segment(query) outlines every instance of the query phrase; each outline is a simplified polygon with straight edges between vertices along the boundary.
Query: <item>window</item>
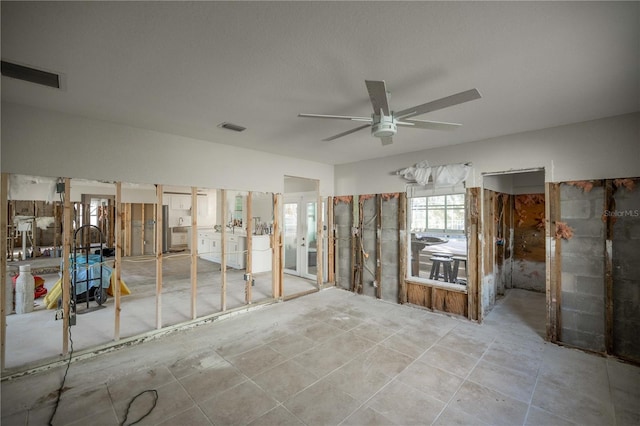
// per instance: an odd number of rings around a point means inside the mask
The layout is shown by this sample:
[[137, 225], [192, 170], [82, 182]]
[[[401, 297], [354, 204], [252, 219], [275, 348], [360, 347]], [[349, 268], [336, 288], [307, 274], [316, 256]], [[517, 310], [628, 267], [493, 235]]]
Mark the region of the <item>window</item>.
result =
[[465, 227], [465, 194], [452, 194], [450, 195], [444, 195], [420, 197], [411, 198], [411, 231], [442, 234], [463, 234]]
[[466, 265], [467, 245], [465, 229], [465, 193], [434, 195], [423, 195], [424, 193], [408, 198], [408, 217], [410, 233], [410, 277], [426, 280], [435, 285], [436, 280], [444, 283], [466, 285]]

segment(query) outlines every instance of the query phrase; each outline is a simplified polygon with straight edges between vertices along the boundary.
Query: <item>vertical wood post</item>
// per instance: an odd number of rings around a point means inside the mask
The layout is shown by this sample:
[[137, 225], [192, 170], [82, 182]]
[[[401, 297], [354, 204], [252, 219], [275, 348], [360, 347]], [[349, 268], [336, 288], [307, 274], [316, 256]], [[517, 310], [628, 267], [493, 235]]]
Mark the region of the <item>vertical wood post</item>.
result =
[[560, 184], [556, 183], [545, 183], [545, 227], [546, 249], [546, 298], [547, 316], [546, 327], [548, 340], [552, 342], [558, 342], [561, 338], [561, 314], [560, 310], [561, 304], [561, 240], [556, 239], [556, 223], [561, 219], [560, 206]]
[[412, 243], [407, 239], [407, 199], [406, 192], [399, 193], [398, 208], [398, 234], [399, 266], [398, 264], [399, 275], [398, 279], [399, 285], [399, 303], [403, 304], [407, 302], [407, 288], [406, 284], [407, 268], [407, 245]]
[[221, 192], [222, 201], [221, 202], [222, 216], [221, 239], [221, 307], [221, 311], [226, 311], [226, 242], [226, 227], [228, 219], [227, 216], [227, 192], [224, 188]]
[[335, 274], [335, 242], [334, 219], [334, 201], [333, 197], [328, 197], [327, 202], [327, 231], [328, 235], [327, 254], [327, 263], [328, 267], [327, 274], [327, 280], [329, 284], [336, 285]]
[[5, 309], [8, 300], [11, 296], [7, 290], [6, 275], [7, 277], [7, 270], [8, 216], [8, 174], [2, 173], [0, 179], [0, 210], [0, 272], [1, 276], [0, 283], [0, 292], [1, 296], [0, 299], [0, 371], [4, 370], [5, 366], [6, 346], [6, 317], [7, 313]]
[[282, 250], [282, 237], [280, 227], [280, 220], [282, 195], [273, 193], [273, 222], [272, 245], [273, 249], [272, 264], [272, 297], [275, 299], [281, 298], [283, 294], [283, 273]]
[[376, 298], [381, 299], [382, 297], [382, 288], [381, 290], [382, 282], [382, 194], [376, 194], [375, 203], [376, 201], [376, 261], [375, 278], [377, 286], [375, 290], [376, 292]]
[[252, 304], [252, 282], [253, 278], [252, 273], [252, 262], [253, 256], [252, 252], [253, 234], [252, 200], [252, 193], [250, 190], [247, 195], [246, 208], [246, 232], [247, 236], [246, 241], [246, 273], [249, 279], [245, 281], [245, 304]]
[[478, 282], [480, 274], [479, 261], [479, 252], [478, 248], [479, 242], [479, 192], [480, 188], [474, 187], [467, 189], [467, 194], [468, 238], [467, 284], [468, 318], [472, 320], [478, 320], [479, 305], [478, 294]]
[[114, 340], [118, 341], [120, 337], [120, 325], [121, 303], [121, 288], [120, 284], [121, 278], [122, 239], [122, 223], [121, 182], [116, 182], [115, 207], [115, 228], [114, 232], [115, 242], [115, 260], [112, 281], [114, 286], [113, 288], [115, 301], [114, 302], [114, 313], [115, 317], [114, 332]]
[[316, 246], [317, 284], [318, 288], [322, 287], [324, 280], [324, 270], [323, 272], [324, 262], [323, 247], [324, 243], [323, 220], [323, 200], [319, 193], [319, 181], [316, 181], [316, 190], [318, 194], [316, 206], [316, 214], [317, 234], [316, 239], [317, 241]]
[[71, 293], [70, 272], [70, 264], [69, 259], [71, 251], [71, 236], [73, 231], [71, 225], [71, 209], [70, 190], [71, 178], [64, 178], [64, 185], [63, 238], [63, 272], [61, 285], [62, 289], [63, 320], [62, 323], [63, 332], [62, 343], [62, 352], [65, 356], [69, 351], [69, 322]]
[[[610, 215], [606, 215], [606, 237], [604, 250], [605, 264], [605, 274], [604, 278], [605, 296], [605, 346], [608, 354], [614, 354], [614, 316], [613, 283], [613, 256], [612, 247], [614, 230], [613, 228], [614, 222]], [[607, 211], [615, 211], [615, 206], [614, 189], [612, 180], [608, 179], [605, 182], [605, 202], [604, 209]]]
[[163, 278], [162, 267], [163, 255], [162, 251], [163, 247], [163, 219], [162, 215], [163, 207], [163, 185], [156, 185], [156, 200], [155, 217], [156, 227], [155, 231], [156, 239], [156, 301], [156, 329], [162, 329], [162, 294]]
[[139, 254], [144, 255], [145, 253], [145, 227], [146, 229], [145, 222], [145, 206], [146, 206], [143, 202], [141, 205], [141, 242], [141, 253]]
[[[198, 205], [197, 188], [192, 186], [191, 191], [191, 239], [190, 243], [191, 265], [190, 275], [191, 283], [191, 318], [196, 320], [197, 316], [197, 275], [198, 270], [197, 265], [198, 260], [197, 245], [197, 229]], [[144, 211], [144, 204], [143, 209]]]

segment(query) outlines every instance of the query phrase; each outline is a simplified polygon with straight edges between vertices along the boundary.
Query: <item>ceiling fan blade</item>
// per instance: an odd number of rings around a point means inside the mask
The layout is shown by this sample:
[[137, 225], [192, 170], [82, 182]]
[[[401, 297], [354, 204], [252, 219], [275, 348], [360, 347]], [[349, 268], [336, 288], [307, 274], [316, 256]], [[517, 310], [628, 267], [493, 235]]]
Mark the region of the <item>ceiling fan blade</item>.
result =
[[297, 117], [313, 118], [336, 119], [342, 119], [346, 120], [359, 121], [372, 122], [371, 117], [348, 116], [333, 115], [313, 114], [306, 114], [302, 113], [297, 115], [299, 116]]
[[373, 108], [375, 115], [380, 115], [381, 109], [385, 116], [390, 116], [390, 111], [388, 103], [388, 99], [385, 82], [383, 81], [373, 81], [365, 80], [366, 85]]
[[420, 105], [397, 112], [394, 116], [398, 119], [408, 118], [456, 105], [480, 98], [482, 97], [476, 88], [475, 88], [446, 97]]
[[382, 137], [380, 138], [383, 146], [392, 144], [393, 142], [393, 141], [392, 137], [388, 136], [389, 137]]
[[432, 121], [412, 119], [406, 119], [403, 121], [395, 123], [399, 126], [418, 128], [422, 129], [439, 130], [454, 130], [462, 126], [461, 124], [457, 123], [453, 123]]
[[362, 129], [369, 128], [371, 124], [367, 124], [360, 126], [342, 133], [330, 137], [328, 138], [322, 140], [324, 141], [331, 141], [336, 139], [347, 135], [353, 133]]

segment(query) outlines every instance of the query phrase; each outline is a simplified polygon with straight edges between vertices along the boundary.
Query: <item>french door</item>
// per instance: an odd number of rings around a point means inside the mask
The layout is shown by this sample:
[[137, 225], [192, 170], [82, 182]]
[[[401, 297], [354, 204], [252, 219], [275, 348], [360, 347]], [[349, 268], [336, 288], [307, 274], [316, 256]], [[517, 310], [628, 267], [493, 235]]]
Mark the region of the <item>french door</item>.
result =
[[317, 201], [301, 196], [295, 199], [291, 198], [287, 199], [284, 204], [284, 269], [287, 273], [307, 278], [315, 278], [317, 273], [317, 225]]

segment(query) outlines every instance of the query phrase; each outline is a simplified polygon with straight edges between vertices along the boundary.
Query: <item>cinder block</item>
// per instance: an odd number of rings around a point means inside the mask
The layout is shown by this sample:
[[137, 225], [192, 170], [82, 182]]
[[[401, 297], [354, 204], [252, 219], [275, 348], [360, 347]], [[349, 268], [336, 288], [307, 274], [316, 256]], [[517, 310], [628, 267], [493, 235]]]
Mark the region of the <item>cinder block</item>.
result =
[[573, 293], [577, 292], [577, 284], [576, 276], [573, 274], [565, 272], [562, 272], [561, 277], [561, 288], [562, 292]]
[[598, 218], [580, 219], [571, 219], [565, 220], [563, 217], [562, 220], [566, 222], [568, 226], [572, 228], [574, 237], [569, 240], [562, 240], [563, 245], [573, 242], [575, 237], [595, 237], [604, 240], [605, 236], [605, 224], [599, 216]]
[[[600, 298], [604, 298], [605, 291], [604, 280], [604, 276], [596, 277], [590, 277], [580, 276], [576, 278], [576, 292], [582, 294], [595, 296]], [[564, 289], [564, 282], [563, 287]]]
[[562, 200], [560, 208], [562, 220], [573, 219], [586, 219], [592, 217], [592, 212], [591, 203], [589, 200], [579, 199], [572, 199], [568, 200]]
[[[585, 313], [597, 315], [604, 313], [604, 298], [585, 294], [562, 292], [562, 296], [561, 305], [562, 309], [569, 309]], [[579, 285], [579, 277], [578, 279], [578, 287]]]
[[561, 335], [561, 341], [574, 346], [599, 352], [604, 352], [604, 336], [591, 333], [587, 333], [576, 330], [566, 329], [563, 327]]
[[605, 322], [604, 313], [603, 311], [600, 315], [583, 313], [578, 313], [577, 324], [577, 329], [584, 332], [597, 334], [598, 335], [604, 335]]
[[597, 259], [604, 259], [605, 243], [603, 239], [590, 237], [574, 236], [571, 240], [562, 242], [562, 253], [569, 253], [575, 256], [584, 256], [595, 261]]
[[562, 253], [562, 257], [561, 264], [562, 272], [583, 276], [604, 277], [604, 262], [600, 259], [596, 260], [581, 256], [575, 256], [570, 253], [566, 253], [563, 246]]

